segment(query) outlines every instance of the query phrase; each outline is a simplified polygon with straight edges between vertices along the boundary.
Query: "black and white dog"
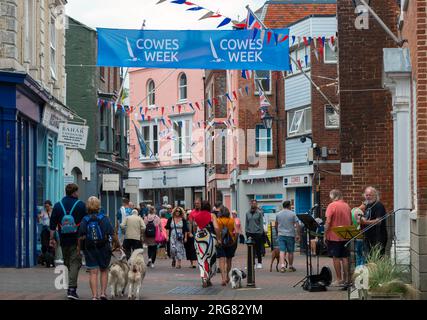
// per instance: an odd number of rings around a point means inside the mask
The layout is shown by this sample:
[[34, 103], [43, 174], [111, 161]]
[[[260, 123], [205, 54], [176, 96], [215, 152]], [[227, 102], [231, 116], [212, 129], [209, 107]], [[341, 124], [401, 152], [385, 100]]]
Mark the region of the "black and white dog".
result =
[[230, 280], [231, 278], [231, 286], [233, 289], [237, 289], [242, 287], [242, 279], [245, 279], [246, 277], [246, 273], [240, 269], [234, 268], [230, 271], [229, 276]]

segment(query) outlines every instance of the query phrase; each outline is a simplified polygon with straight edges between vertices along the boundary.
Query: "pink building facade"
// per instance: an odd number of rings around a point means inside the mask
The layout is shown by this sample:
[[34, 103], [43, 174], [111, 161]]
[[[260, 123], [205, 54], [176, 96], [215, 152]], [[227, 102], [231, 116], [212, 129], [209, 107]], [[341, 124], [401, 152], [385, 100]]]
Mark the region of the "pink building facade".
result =
[[[130, 147], [130, 170], [126, 188], [131, 200], [135, 203], [143, 202], [159, 207], [164, 204], [179, 205], [185, 208], [191, 208], [195, 198], [201, 198], [205, 196], [205, 161], [204, 138], [204, 70], [132, 69], [130, 73], [130, 105], [135, 107], [131, 118], [129, 141]], [[136, 130], [140, 131], [144, 147], [140, 147]]]

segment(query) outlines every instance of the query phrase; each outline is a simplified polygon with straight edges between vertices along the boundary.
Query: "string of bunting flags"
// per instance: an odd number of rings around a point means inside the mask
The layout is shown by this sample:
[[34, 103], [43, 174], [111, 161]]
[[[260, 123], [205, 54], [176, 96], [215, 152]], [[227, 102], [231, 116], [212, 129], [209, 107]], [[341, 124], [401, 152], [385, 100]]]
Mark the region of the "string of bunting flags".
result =
[[[219, 95], [210, 99], [198, 101], [190, 101], [180, 104], [169, 106], [159, 106], [151, 107], [139, 105], [138, 107], [125, 105], [98, 98], [98, 106], [100, 109], [105, 108], [113, 110], [114, 113], [124, 113], [129, 117], [134, 116], [135, 120], [153, 122], [157, 125], [162, 124], [165, 130], [159, 132], [159, 138], [171, 140], [175, 140], [175, 136], [169, 136], [172, 131], [173, 125], [182, 126], [181, 122], [170, 118], [167, 114], [180, 114], [183, 112], [201, 110], [205, 107], [213, 108], [220, 105], [220, 103], [229, 102], [233, 103], [239, 99], [239, 97], [249, 96], [251, 92], [252, 88], [248, 85], [232, 92], [228, 92], [223, 95]], [[228, 129], [237, 127], [232, 115], [232, 113], [230, 113], [227, 119], [220, 123], [211, 121], [203, 121], [193, 122], [193, 127], [207, 129], [216, 125], [224, 125]], [[235, 106], [233, 105], [233, 111], [235, 110]], [[154, 110], [157, 114], [154, 115]]]

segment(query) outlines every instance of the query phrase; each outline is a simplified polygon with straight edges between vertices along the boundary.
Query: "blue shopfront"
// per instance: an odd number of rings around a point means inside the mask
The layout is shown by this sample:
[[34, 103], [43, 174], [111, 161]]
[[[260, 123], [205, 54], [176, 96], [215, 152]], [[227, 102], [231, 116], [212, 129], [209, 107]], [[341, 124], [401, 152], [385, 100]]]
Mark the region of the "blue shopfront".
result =
[[[52, 97], [35, 81], [25, 73], [0, 71], [0, 191], [0, 202], [2, 206], [0, 213], [0, 223], [2, 231], [0, 235], [0, 267], [13, 267], [22, 268], [34, 266], [37, 254], [37, 227], [38, 177], [39, 166], [43, 158], [41, 153], [38, 160], [38, 154], [50, 146], [44, 147], [49, 135], [39, 138], [43, 130], [41, 124], [45, 106], [52, 101]], [[63, 159], [57, 158], [58, 164], [62, 163]], [[55, 150], [57, 156], [61, 156], [59, 150]], [[58, 176], [63, 169], [59, 169]]]

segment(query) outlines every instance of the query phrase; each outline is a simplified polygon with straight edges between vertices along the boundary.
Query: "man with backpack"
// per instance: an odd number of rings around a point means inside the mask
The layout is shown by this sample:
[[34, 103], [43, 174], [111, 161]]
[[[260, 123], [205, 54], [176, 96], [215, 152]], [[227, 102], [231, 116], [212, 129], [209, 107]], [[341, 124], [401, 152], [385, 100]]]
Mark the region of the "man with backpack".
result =
[[[90, 275], [90, 280], [89, 282], [92, 293], [92, 300], [107, 300], [107, 296], [106, 292], [108, 279], [108, 269], [112, 255], [110, 241], [110, 237], [113, 235], [114, 231], [109, 219], [103, 212], [100, 207], [100, 201], [98, 198], [91, 196], [87, 202], [87, 209], [88, 213], [83, 219], [80, 225], [79, 232], [80, 239], [79, 245], [83, 250], [86, 261], [86, 267], [89, 271]], [[100, 272], [101, 288], [100, 294], [98, 297], [98, 288], [97, 284], [99, 271]]]
[[226, 286], [230, 280], [229, 275], [232, 265], [232, 258], [234, 257], [237, 246], [237, 235], [235, 231], [235, 220], [231, 217], [229, 209], [222, 205], [218, 212], [217, 222], [219, 230], [221, 236], [218, 242], [217, 253], [217, 258], [219, 258], [220, 269], [222, 278], [222, 286]]
[[82, 261], [78, 244], [78, 229], [81, 222], [86, 213], [86, 207], [84, 203], [78, 199], [78, 186], [75, 184], [68, 184], [65, 189], [66, 195], [60, 202], [56, 203], [53, 209], [50, 221], [50, 245], [56, 248], [57, 244], [54, 235], [58, 227], [60, 242], [64, 263], [68, 270], [68, 285], [67, 298], [73, 300], [77, 300], [80, 298], [77, 294], [78, 274], [82, 264]]

